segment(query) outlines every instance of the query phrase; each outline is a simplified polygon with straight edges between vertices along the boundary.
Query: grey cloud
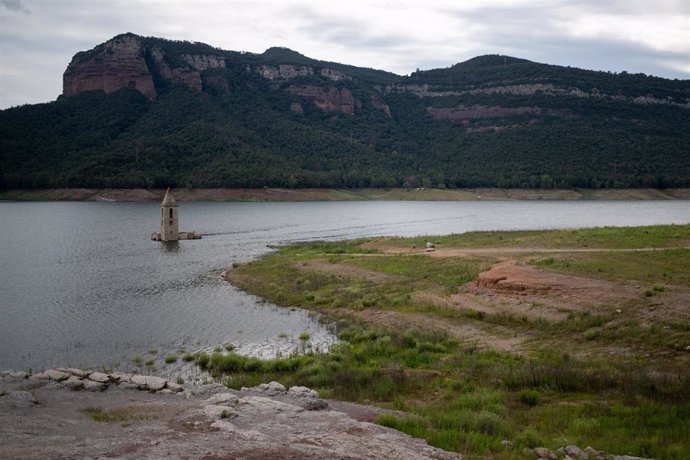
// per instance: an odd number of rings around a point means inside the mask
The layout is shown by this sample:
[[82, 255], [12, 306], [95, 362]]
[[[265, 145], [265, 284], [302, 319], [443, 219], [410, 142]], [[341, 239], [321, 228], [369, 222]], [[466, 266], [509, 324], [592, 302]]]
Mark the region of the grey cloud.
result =
[[[556, 8], [544, 9], [534, 6], [516, 8], [481, 8], [471, 11], [448, 10], [447, 13], [456, 18], [460, 24], [482, 24], [482, 28], [471, 37], [474, 54], [502, 53], [546, 63], [596, 70], [625, 71], [636, 73], [643, 73], [670, 78], [678, 77], [682, 72], [673, 68], [672, 63], [687, 61], [687, 56], [682, 53], [655, 50], [636, 42], [619, 39], [603, 38], [598, 39], [569, 37], [558, 25], [563, 13]], [[612, 7], [610, 5], [602, 6], [598, 0], [591, 0], [576, 3], [583, 6], [583, 14], [590, 9], [598, 9], [600, 13]], [[614, 7], [631, 14], [640, 10], [640, 2], [629, 1], [624, 6], [623, 2], [615, 2]], [[574, 2], [564, 1], [560, 5], [567, 5]]]
[[16, 12], [30, 13], [30, 10], [23, 4], [21, 0], [0, 0], [0, 4], [1, 4], [8, 10]]
[[336, 18], [323, 15], [306, 8], [290, 10], [292, 14], [297, 14], [303, 23], [295, 29], [305, 34], [309, 38], [318, 42], [341, 45], [345, 47], [366, 49], [399, 48], [411, 43], [408, 37], [398, 34], [381, 34], [371, 30], [369, 25], [363, 21], [359, 21], [348, 18]]

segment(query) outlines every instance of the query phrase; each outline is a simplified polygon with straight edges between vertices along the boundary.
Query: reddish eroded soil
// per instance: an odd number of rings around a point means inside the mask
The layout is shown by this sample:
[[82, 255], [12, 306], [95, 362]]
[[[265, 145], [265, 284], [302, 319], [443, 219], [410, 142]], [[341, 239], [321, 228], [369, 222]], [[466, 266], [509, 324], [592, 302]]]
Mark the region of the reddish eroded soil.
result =
[[[668, 286], [664, 292], [658, 292], [652, 297], [646, 297], [644, 291], [648, 287], [625, 281], [613, 281], [544, 270], [524, 263], [525, 255], [575, 252], [582, 253], [605, 252], [650, 251], [654, 248], [626, 249], [584, 248], [548, 249], [515, 247], [507, 248], [438, 248], [428, 253], [425, 248], [402, 247], [380, 242], [368, 242], [361, 246], [387, 254], [425, 255], [431, 257], [485, 257], [497, 261], [490, 269], [479, 274], [477, 281], [462, 286], [457, 294], [445, 295], [429, 290], [416, 290], [412, 297], [417, 301], [439, 307], [476, 312], [480, 314], [500, 314], [530, 320], [567, 321], [574, 312], [620, 315], [626, 319], [638, 318], [641, 325], [668, 321], [690, 321], [690, 289], [678, 286]], [[448, 320], [419, 315], [413, 318], [408, 314], [389, 311], [383, 312], [367, 311], [352, 313], [371, 321], [389, 325], [415, 322], [431, 327], [444, 329], [456, 337], [466, 337], [480, 345], [505, 350], [519, 350], [523, 340], [511, 339], [507, 341], [493, 330], [489, 330], [480, 323], [475, 324], [468, 320], [462, 327], [449, 325]], [[397, 281], [394, 276], [343, 264], [320, 262], [308, 265], [313, 269], [357, 279], [365, 279], [375, 282]]]

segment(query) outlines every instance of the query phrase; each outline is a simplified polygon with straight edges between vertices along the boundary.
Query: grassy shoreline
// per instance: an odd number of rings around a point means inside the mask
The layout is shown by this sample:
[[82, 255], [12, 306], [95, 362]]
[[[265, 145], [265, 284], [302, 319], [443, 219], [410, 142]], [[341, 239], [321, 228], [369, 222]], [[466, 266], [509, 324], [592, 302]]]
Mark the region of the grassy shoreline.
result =
[[[336, 243], [306, 243], [284, 247], [256, 261], [232, 268], [227, 278], [241, 288], [283, 306], [308, 308], [336, 322], [341, 343], [328, 354], [309, 354], [264, 362], [223, 352], [202, 356], [198, 363], [233, 387], [248, 386], [269, 379], [316, 388], [323, 396], [372, 404], [409, 413], [403, 417], [383, 415], [378, 422], [428, 440], [433, 445], [462, 453], [469, 458], [522, 458], [525, 447], [545, 446], [553, 449], [570, 444], [593, 447], [612, 453], [658, 458], [690, 458], [690, 315], [685, 302], [690, 296], [690, 278], [682, 267], [690, 266], [690, 225], [530, 232], [484, 232], [433, 238], [437, 251], [424, 252], [425, 239], [380, 238]], [[523, 292], [478, 287], [477, 279], [499, 266], [510, 267], [523, 277]], [[541, 280], [557, 284], [540, 289]]]
[[[537, 189], [498, 189], [490, 188], [468, 189], [363, 189], [354, 190], [336, 189], [284, 189], [276, 188], [254, 189], [191, 189], [182, 188], [172, 190], [179, 201], [259, 202], [264, 201], [360, 201], [364, 200], [413, 201], [482, 201], [527, 200], [690, 200], [690, 189], [568, 189], [545, 190]], [[131, 201], [135, 202], [160, 201], [166, 190], [154, 189], [53, 189], [51, 190], [20, 190], [0, 191], [0, 201]]]

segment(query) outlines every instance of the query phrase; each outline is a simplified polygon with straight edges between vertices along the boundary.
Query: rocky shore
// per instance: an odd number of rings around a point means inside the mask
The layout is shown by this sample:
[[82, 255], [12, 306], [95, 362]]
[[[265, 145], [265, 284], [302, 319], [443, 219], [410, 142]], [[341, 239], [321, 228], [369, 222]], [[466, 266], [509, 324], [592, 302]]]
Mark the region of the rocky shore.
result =
[[461, 459], [459, 455], [431, 447], [424, 441], [364, 420], [372, 418], [370, 408], [320, 399], [317, 392], [304, 387], [286, 388], [277, 381], [236, 391], [219, 384], [201, 385], [185, 385], [158, 377], [120, 373], [91, 372], [78, 369], [55, 368], [35, 375], [14, 371], [0, 372], [0, 458], [129, 458], [280, 459]]
[[[236, 391], [219, 384], [188, 385], [154, 376], [115, 372], [109, 373], [69, 368], [55, 368], [36, 374], [18, 371], [0, 371], [0, 458], [42, 459], [47, 458], [104, 458], [137, 459], [145, 458], [260, 459], [410, 459], [462, 460], [461, 455], [429, 446], [426, 442], [394, 430], [371, 423], [381, 409], [349, 403], [321, 399], [316, 391], [300, 386], [286, 387], [276, 381]], [[581, 448], [571, 445], [552, 450], [542, 447], [521, 450], [523, 458], [550, 460], [646, 460], [636, 457], [606, 454], [591, 447]], [[507, 448], [512, 448], [510, 441], [503, 441]]]

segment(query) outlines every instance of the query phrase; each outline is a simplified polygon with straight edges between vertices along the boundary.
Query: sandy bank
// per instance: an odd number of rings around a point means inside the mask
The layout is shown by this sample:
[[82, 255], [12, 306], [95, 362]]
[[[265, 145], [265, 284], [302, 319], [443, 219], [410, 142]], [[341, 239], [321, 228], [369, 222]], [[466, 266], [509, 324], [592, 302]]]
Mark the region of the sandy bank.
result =
[[[275, 188], [253, 189], [188, 189], [183, 188], [173, 190], [177, 201], [224, 202], [245, 202], [278, 201], [292, 202], [307, 201], [359, 201], [363, 200], [400, 201], [464, 201], [557, 200], [690, 200], [690, 189], [608, 189], [604, 190], [572, 189], [547, 190], [533, 189], [497, 189], [491, 188], [469, 189], [363, 189], [355, 190], [333, 189], [283, 189]], [[50, 190], [14, 190], [0, 192], [0, 200], [25, 201], [126, 201], [136, 202], [161, 201], [166, 190], [161, 189], [54, 189]]]

